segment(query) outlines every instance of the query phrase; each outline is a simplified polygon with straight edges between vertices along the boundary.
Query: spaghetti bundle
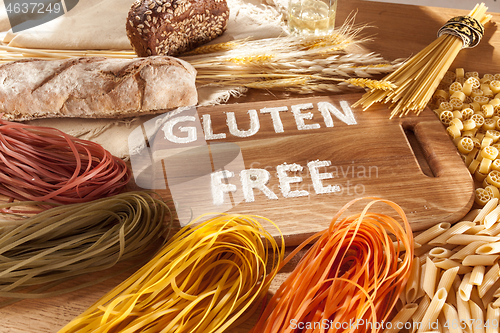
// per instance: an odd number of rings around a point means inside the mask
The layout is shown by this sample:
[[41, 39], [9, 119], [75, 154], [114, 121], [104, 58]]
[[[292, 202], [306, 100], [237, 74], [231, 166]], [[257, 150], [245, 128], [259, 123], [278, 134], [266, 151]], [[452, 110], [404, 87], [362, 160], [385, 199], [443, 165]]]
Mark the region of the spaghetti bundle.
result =
[[[164, 234], [168, 226], [164, 220], [170, 213], [167, 205], [160, 199], [147, 192], [127, 192], [115, 196], [101, 199], [88, 203], [61, 205], [26, 218], [11, 214], [4, 214], [5, 219], [0, 220], [0, 297], [11, 298], [0, 305], [5, 305], [24, 298], [38, 298], [54, 296], [78, 289], [85, 285], [52, 291], [47, 291], [74, 276], [106, 269], [112, 267], [119, 262], [142, 253]], [[0, 208], [20, 205], [25, 206], [45, 204], [39, 202], [1, 203]]]
[[202, 333], [222, 332], [232, 325], [237, 325], [251, 315], [264, 297], [284, 255], [284, 241], [281, 236], [281, 247], [268, 232], [263, 229], [257, 216], [231, 215], [218, 215], [192, 228], [188, 225], [179, 231], [153, 259], [132, 276], [98, 301], [91, 307], [60, 330], [60, 332], [119, 332], [123, 333], [136, 332]]
[[[340, 331], [365, 332], [377, 327], [388, 318], [410, 276], [413, 257], [413, 238], [409, 224], [402, 209], [390, 201], [374, 200], [359, 214], [339, 220], [341, 215], [354, 201], [347, 205], [335, 215], [328, 230], [319, 233], [299, 246], [287, 259], [293, 256], [306, 244], [319, 237], [318, 241], [311, 247], [291, 274], [280, 287], [267, 306], [258, 322], [251, 332], [257, 333], [298, 332], [336, 332]], [[385, 215], [367, 212], [375, 202], [384, 202], [396, 210], [404, 222], [404, 228], [394, 219]], [[394, 244], [391, 237], [395, 237]]]
[[126, 165], [121, 159], [113, 156], [101, 146], [90, 141], [78, 139], [53, 128], [33, 126], [29, 125], [0, 120], [0, 194], [19, 200], [41, 201], [67, 204], [85, 202], [119, 193], [128, 182], [130, 178], [130, 174]]
[[427, 105], [445, 74], [462, 48], [473, 47], [479, 43], [484, 31], [483, 25], [489, 21], [492, 16], [486, 15], [487, 7], [481, 2], [466, 16], [452, 18], [438, 32], [439, 37], [433, 42], [392, 73], [386, 76], [382, 81], [390, 81], [399, 88], [392, 90], [373, 89], [368, 92], [357, 102], [353, 106], [363, 105], [364, 111], [376, 102], [390, 103], [393, 108], [390, 117], [407, 115], [411, 111], [419, 114]]

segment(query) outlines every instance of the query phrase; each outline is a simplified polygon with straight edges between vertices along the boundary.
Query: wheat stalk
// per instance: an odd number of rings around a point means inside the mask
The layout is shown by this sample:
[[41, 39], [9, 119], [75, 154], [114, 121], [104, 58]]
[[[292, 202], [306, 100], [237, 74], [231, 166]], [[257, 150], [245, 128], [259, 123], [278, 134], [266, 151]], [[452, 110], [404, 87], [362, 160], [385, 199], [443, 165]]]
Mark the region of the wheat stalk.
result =
[[[258, 89], [283, 89], [303, 93], [308, 93], [321, 91], [338, 92], [359, 88], [383, 87], [390, 90], [394, 86], [390, 83], [366, 79], [377, 75], [391, 73], [400, 66], [401, 62], [389, 63], [375, 53], [349, 53], [346, 48], [370, 40], [361, 36], [362, 26], [354, 26], [353, 17], [329, 36], [288, 36], [255, 40], [249, 38], [217, 44], [202, 46], [181, 57], [197, 70], [197, 86], [226, 86], [230, 85]], [[4, 62], [34, 57], [41, 59], [61, 59], [65, 58], [99, 56], [130, 59], [137, 57], [132, 51], [92, 50], [37, 50], [0, 46], [0, 52], [3, 51], [4, 55], [0, 60]]]

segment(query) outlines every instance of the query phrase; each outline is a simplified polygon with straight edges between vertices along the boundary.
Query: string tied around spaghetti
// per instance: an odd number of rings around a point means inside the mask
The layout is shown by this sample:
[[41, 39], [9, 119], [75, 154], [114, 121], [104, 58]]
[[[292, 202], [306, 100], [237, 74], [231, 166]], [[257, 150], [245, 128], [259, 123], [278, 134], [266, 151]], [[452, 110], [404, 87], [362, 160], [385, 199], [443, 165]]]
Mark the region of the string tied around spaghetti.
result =
[[462, 39], [463, 44], [463, 48], [472, 48], [478, 45], [482, 38], [484, 34], [484, 26], [480, 22], [480, 21], [470, 16], [457, 16], [449, 20], [439, 29], [438, 33], [438, 37], [444, 34], [449, 34], [457, 37]]

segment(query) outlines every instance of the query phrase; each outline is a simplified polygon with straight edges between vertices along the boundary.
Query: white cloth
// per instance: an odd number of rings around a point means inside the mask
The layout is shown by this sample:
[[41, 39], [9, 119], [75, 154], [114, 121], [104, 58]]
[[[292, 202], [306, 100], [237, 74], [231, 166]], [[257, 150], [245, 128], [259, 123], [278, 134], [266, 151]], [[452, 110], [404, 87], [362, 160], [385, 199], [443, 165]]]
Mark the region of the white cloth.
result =
[[[74, 9], [62, 16], [36, 27], [16, 33], [6, 32], [3, 42], [10, 46], [53, 49], [131, 49], [125, 30], [125, 22], [128, 12], [134, 0], [80, 0]], [[230, 11], [230, 15], [226, 32], [211, 43], [216, 43], [249, 37], [258, 38], [265, 38], [276, 37], [287, 33], [282, 15], [277, 7], [262, 3], [257, 0], [227, 0]], [[46, 119], [31, 121], [31, 124], [54, 127], [72, 135], [100, 143], [115, 156], [126, 158], [135, 147], [128, 147], [127, 139], [131, 131], [141, 123], [153, 116], [146, 116], [131, 120], [83, 119]], [[199, 92], [199, 105], [207, 105], [223, 103], [232, 95], [242, 94], [243, 89], [201, 88]], [[0, 16], [0, 29], [9, 29], [10, 25], [6, 16]]]

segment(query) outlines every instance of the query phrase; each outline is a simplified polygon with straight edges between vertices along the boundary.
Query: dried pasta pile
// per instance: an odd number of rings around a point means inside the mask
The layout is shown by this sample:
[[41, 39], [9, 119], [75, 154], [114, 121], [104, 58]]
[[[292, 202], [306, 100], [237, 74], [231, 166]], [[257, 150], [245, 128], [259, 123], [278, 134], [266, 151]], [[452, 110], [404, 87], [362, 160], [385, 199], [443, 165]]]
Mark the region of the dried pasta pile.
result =
[[393, 328], [384, 333], [398, 332], [397, 327], [404, 327], [406, 331], [473, 332], [500, 332], [500, 227], [499, 184], [496, 178], [500, 169], [500, 161], [497, 157], [500, 146], [496, 143], [500, 137], [500, 75], [485, 74], [481, 78], [477, 72], [466, 72], [461, 68], [457, 68], [455, 72], [448, 71], [441, 82], [430, 104], [444, 125], [476, 182], [475, 205], [483, 209], [474, 209], [459, 222], [452, 226], [448, 223], [441, 223], [415, 236], [416, 249], [415, 270], [412, 274], [412, 278], [416, 296], [407, 292], [402, 295], [398, 307], [399, 311], [392, 321]]
[[[88, 285], [79, 285], [62, 289], [59, 285], [76, 276], [107, 269], [119, 262], [141, 254], [164, 235], [169, 225], [164, 219], [171, 214], [166, 204], [153, 193], [145, 192], [127, 192], [118, 195], [86, 203], [67, 205], [55, 205], [56, 207], [28, 217], [11, 214], [2, 214], [4, 218], [0, 222], [0, 298], [9, 298], [0, 305], [6, 305], [20, 299], [50, 297], [83, 288]], [[0, 204], [0, 208], [22, 206], [38, 206], [46, 203], [36, 202]]]
[[119, 193], [129, 181], [131, 176], [126, 164], [120, 159], [113, 156], [100, 145], [90, 141], [78, 139], [53, 128], [34, 126], [0, 120], [0, 194], [14, 199], [62, 203], [64, 204], [86, 202], [106, 196], [110, 196]]
[[[342, 219], [341, 215], [354, 201], [347, 205], [335, 215], [328, 230], [314, 236], [302, 245], [307, 244], [313, 239], [319, 237], [318, 241], [308, 251], [288, 278], [280, 287], [267, 306], [252, 333], [297, 332], [337, 332], [344, 331], [366, 332], [388, 318], [410, 276], [413, 257], [413, 238], [410, 226], [402, 209], [391, 201], [376, 200], [369, 203], [361, 213]], [[368, 212], [376, 202], [382, 202], [394, 208], [401, 217], [404, 227], [396, 220], [389, 216]], [[287, 259], [291, 258], [302, 247], [298, 247]]]
[[91, 307], [64, 327], [60, 332], [170, 332], [203, 333], [220, 332], [243, 321], [253, 313], [267, 292], [269, 286], [284, 256], [284, 241], [281, 236], [281, 247], [268, 232], [263, 229], [257, 216], [231, 215], [217, 215], [193, 228], [188, 225], [179, 231], [153, 259], [132, 276], [98, 301]]
[[[500, 304], [500, 267], [498, 262], [500, 250], [500, 229], [498, 199], [490, 201], [482, 210], [473, 210], [461, 221], [452, 226], [448, 223], [441, 223], [415, 236], [415, 259], [411, 277], [405, 292], [401, 296], [397, 307], [399, 311], [392, 320], [390, 327], [385, 333], [391, 333], [400, 331], [419, 332], [499, 332]], [[495, 222], [490, 226], [489, 222], [494, 215]]]
[[447, 127], [447, 131], [454, 142], [466, 165], [477, 183], [475, 202], [478, 206], [483, 206], [490, 200], [494, 198], [500, 198], [500, 158], [499, 154], [500, 146], [500, 93], [500, 74], [486, 74], [480, 78], [478, 72], [465, 72], [461, 67], [454, 72], [447, 72], [433, 98], [431, 105], [443, 124]]

